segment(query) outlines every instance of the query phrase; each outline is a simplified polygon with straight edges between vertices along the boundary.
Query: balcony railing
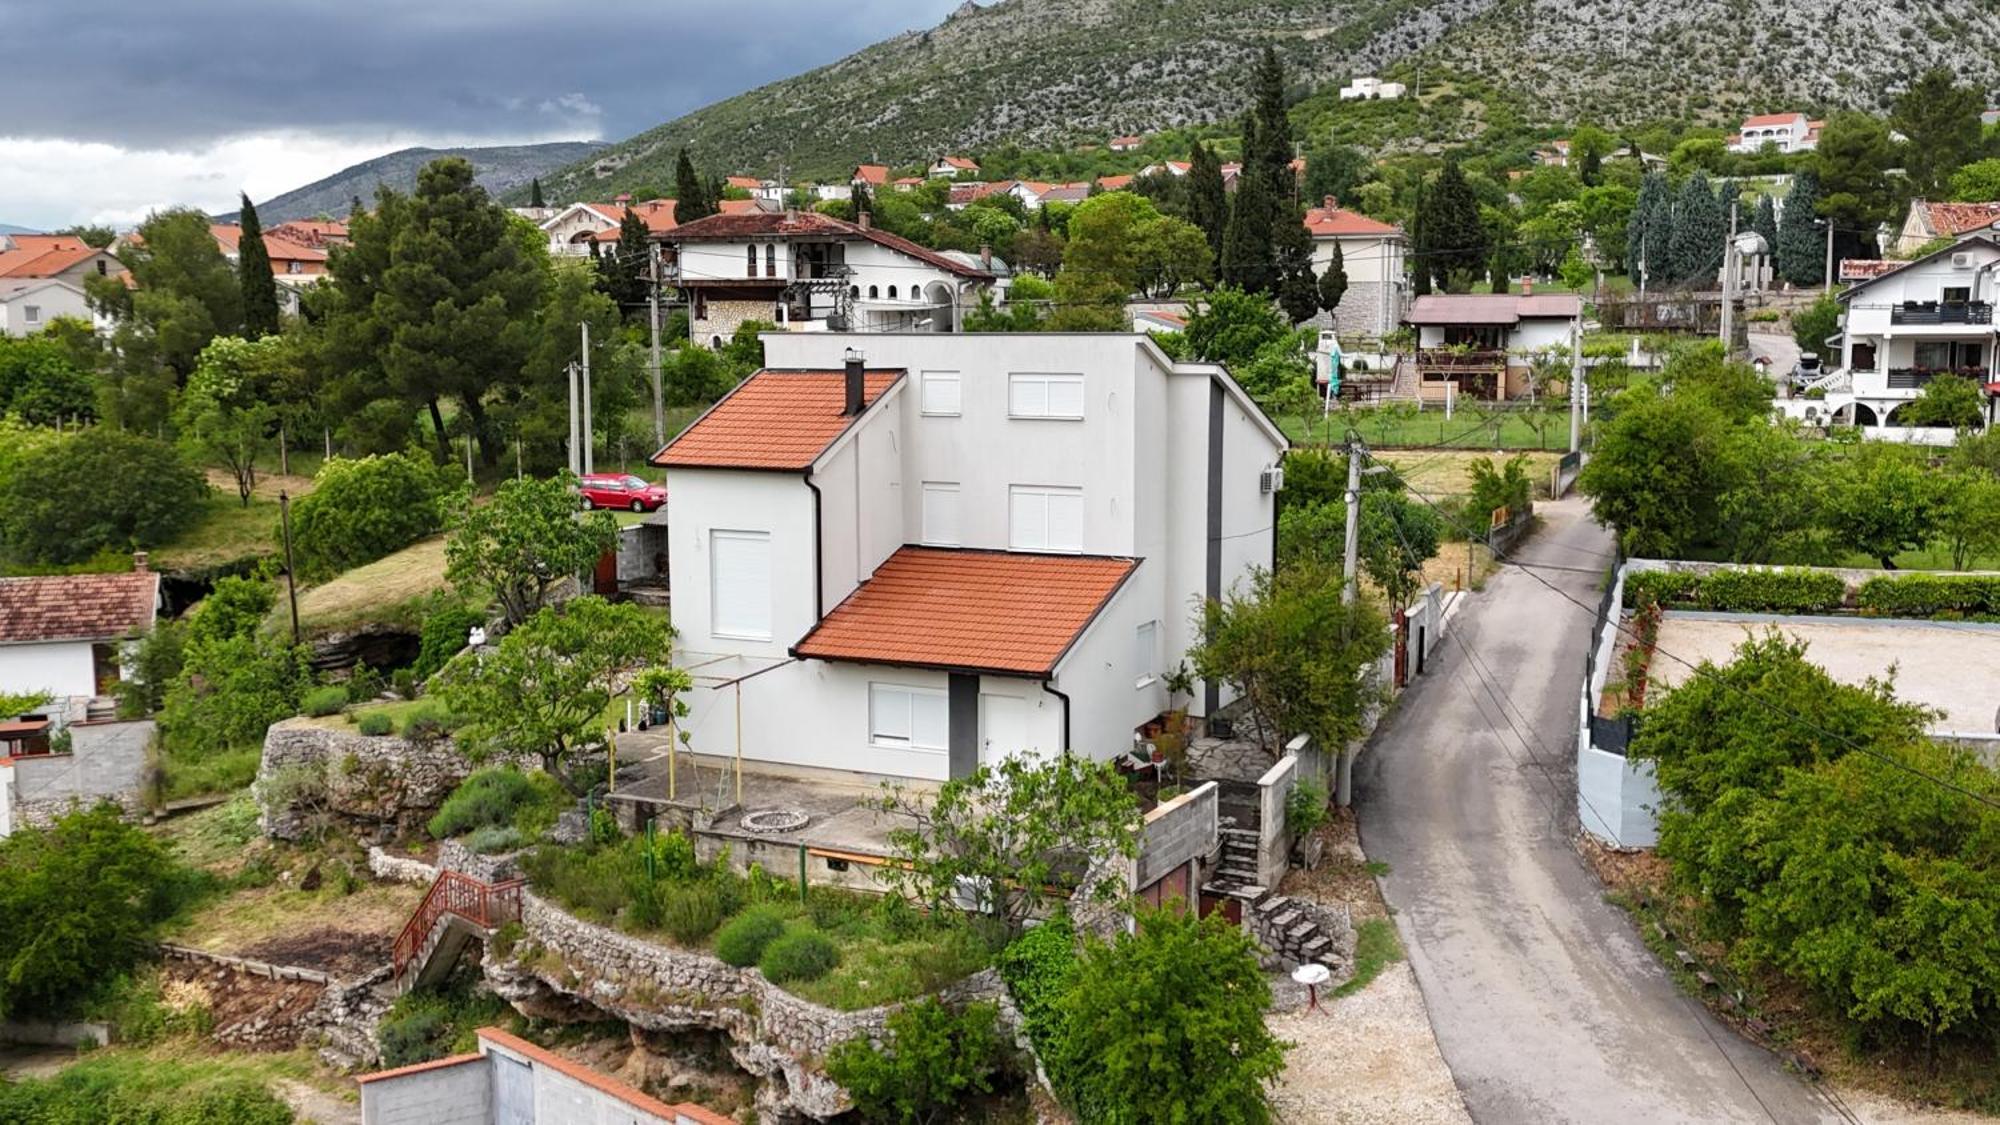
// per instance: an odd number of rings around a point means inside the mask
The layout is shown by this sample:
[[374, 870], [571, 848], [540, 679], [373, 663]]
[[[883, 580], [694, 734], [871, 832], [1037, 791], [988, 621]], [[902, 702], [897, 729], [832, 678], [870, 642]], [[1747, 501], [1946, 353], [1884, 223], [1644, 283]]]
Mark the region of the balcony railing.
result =
[[1896, 325], [1942, 325], [1947, 324], [1990, 325], [1993, 321], [1993, 308], [1989, 302], [1908, 302], [1891, 308], [1891, 324]]
[[1437, 372], [1448, 373], [1490, 373], [1506, 368], [1507, 352], [1497, 350], [1459, 351], [1449, 349], [1420, 349], [1417, 354], [1417, 365], [1420, 371], [1427, 373]]
[[1886, 371], [1888, 389], [1913, 390], [1920, 389], [1937, 377], [1948, 376], [1970, 379], [1982, 384], [1994, 378], [1992, 373], [1981, 367], [1941, 368], [1892, 367]]

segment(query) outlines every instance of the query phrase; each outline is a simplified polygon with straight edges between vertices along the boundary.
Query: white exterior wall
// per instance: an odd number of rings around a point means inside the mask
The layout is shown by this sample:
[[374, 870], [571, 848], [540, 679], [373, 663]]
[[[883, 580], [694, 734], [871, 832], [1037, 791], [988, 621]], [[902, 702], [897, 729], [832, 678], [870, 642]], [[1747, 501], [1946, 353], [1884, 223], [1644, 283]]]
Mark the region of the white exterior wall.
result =
[[[42, 330], [58, 317], [69, 317], [90, 321], [93, 316], [83, 292], [64, 284], [49, 284], [0, 301], [0, 333], [18, 337], [30, 335]], [[38, 311], [37, 319], [31, 323], [27, 318], [27, 306], [35, 306]]]
[[905, 534], [907, 518], [899, 443], [903, 422], [901, 405], [909, 396], [908, 378], [889, 389], [864, 415], [862, 420], [816, 463], [810, 479], [820, 490], [821, 574], [824, 608], [831, 610], [903, 543], [915, 541], [915, 534]]
[[97, 694], [91, 641], [70, 641], [39, 644], [0, 645], [0, 693], [19, 694], [45, 692], [59, 699], [69, 697], [93, 697]]
[[1150, 577], [1155, 587], [1164, 569], [1149, 560], [1138, 568], [1121, 591], [1082, 634], [1056, 671], [1055, 686], [1070, 697], [1070, 750], [1099, 762], [1131, 750], [1135, 728], [1167, 709], [1164, 681], [1157, 677], [1144, 687], [1138, 686], [1136, 632], [1140, 624], [1158, 617], [1160, 603], [1132, 587]]
[[1313, 269], [1316, 276], [1322, 274], [1331, 260], [1334, 245], [1339, 244], [1343, 257], [1343, 267], [1350, 285], [1400, 281], [1403, 275], [1404, 241], [1400, 236], [1354, 235], [1330, 237], [1316, 237], [1313, 242]]
[[363, 1125], [489, 1125], [494, 1119], [489, 1061], [483, 1058], [361, 1083], [361, 1118]]
[[[675, 576], [673, 618], [677, 632], [676, 659], [685, 667], [723, 654], [744, 657], [742, 672], [785, 658], [786, 652], [816, 621], [813, 593], [814, 558], [812, 497], [799, 473], [669, 469], [665, 481], [674, 498], [669, 529], [669, 552]], [[710, 533], [719, 529], [770, 533], [771, 637], [766, 642], [713, 636], [708, 562]]]
[[1523, 318], [1508, 336], [1507, 348], [1511, 352], [1522, 351], [1531, 352], [1540, 351], [1556, 347], [1569, 347], [1573, 345], [1574, 322], [1568, 318]]
[[548, 250], [552, 256], [586, 256], [590, 250], [587, 244], [572, 241], [577, 235], [588, 232], [593, 233], [616, 229], [616, 224], [608, 222], [593, 211], [579, 206], [571, 208], [545, 223], [541, 227], [548, 239]]

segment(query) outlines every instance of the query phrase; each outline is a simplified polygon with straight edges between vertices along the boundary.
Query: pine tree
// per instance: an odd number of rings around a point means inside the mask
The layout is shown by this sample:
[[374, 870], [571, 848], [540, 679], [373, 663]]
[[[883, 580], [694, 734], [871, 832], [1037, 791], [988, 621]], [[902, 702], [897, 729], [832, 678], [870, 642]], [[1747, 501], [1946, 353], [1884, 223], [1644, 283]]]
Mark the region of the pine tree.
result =
[[1488, 270], [1493, 254], [1474, 193], [1455, 160], [1449, 159], [1422, 195], [1417, 221], [1424, 241], [1417, 269], [1427, 271], [1438, 288], [1464, 287], [1466, 277], [1475, 279]]
[[1769, 253], [1774, 254], [1778, 243], [1778, 226], [1776, 210], [1773, 197], [1767, 194], [1760, 196], [1754, 216], [1751, 221], [1751, 228], [1763, 238]]
[[679, 151], [676, 167], [676, 222], [683, 225], [715, 213], [716, 209], [705, 182], [697, 172], [684, 146]]
[[1283, 69], [1273, 49], [1267, 45], [1252, 73], [1252, 107], [1244, 122], [1242, 168], [1228, 223], [1224, 231], [1220, 259], [1222, 279], [1247, 290], [1274, 294], [1288, 273], [1278, 256], [1293, 239], [1284, 225], [1293, 220], [1295, 185], [1290, 169], [1292, 142], [1289, 120], [1285, 110]]
[[1779, 219], [1775, 265], [1780, 278], [1800, 286], [1821, 284], [1824, 276], [1823, 232], [1814, 222], [1817, 217], [1819, 186], [1817, 174], [1809, 167], [1796, 172]]
[[241, 201], [237, 272], [242, 295], [245, 337], [252, 340], [277, 333], [280, 327], [277, 285], [255, 207], [244, 193]]
[[1188, 211], [1191, 221], [1203, 231], [1208, 240], [1212, 256], [1220, 261], [1225, 233], [1229, 218], [1229, 203], [1219, 160], [1204, 142], [1196, 142], [1190, 156]]
[[865, 213], [872, 214], [874, 205], [868, 189], [864, 183], [857, 182], [853, 185], [850, 199], [852, 211], [855, 221], [859, 221], [861, 215]]
[[1344, 266], [1344, 254], [1337, 239], [1333, 242], [1331, 258], [1326, 268], [1317, 281], [1317, 297], [1319, 307], [1331, 315], [1335, 312], [1348, 288], [1348, 281]]
[[1727, 233], [1727, 219], [1718, 212], [1719, 203], [1705, 173], [1697, 170], [1687, 177], [1676, 196], [1673, 207], [1673, 225], [1668, 244], [1668, 280], [1677, 283], [1710, 284], [1719, 268]]
[[[1239, 177], [1224, 235], [1219, 271], [1222, 281], [1247, 291], [1269, 293], [1275, 287], [1277, 276], [1272, 244], [1271, 201], [1268, 180], [1261, 167], [1246, 159]], [[1246, 154], [1255, 151], [1257, 127], [1254, 116], [1248, 116], [1244, 125], [1244, 149]]]
[[531, 179], [530, 207], [540, 209], [546, 207], [542, 187], [538, 177]]
[[1634, 284], [1649, 278], [1668, 280], [1667, 259], [1672, 226], [1670, 193], [1666, 173], [1652, 170], [1643, 176], [1632, 216], [1628, 223], [1626, 252], [1628, 273]]
[[629, 308], [645, 301], [649, 250], [649, 233], [646, 223], [628, 207], [621, 218], [620, 233], [614, 257], [605, 264], [605, 272], [609, 294], [622, 308]]

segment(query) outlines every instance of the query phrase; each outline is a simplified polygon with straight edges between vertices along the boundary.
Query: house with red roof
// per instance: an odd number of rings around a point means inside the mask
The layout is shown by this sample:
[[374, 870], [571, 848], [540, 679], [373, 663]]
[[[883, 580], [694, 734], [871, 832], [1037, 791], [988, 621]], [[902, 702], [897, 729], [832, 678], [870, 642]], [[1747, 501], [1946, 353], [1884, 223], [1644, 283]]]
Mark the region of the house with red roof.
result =
[[676, 228], [662, 239], [674, 250], [671, 277], [688, 296], [691, 339], [719, 346], [746, 320], [764, 320], [799, 331], [952, 332], [960, 327], [965, 309], [978, 307], [982, 291], [1004, 303], [1007, 277], [1004, 263], [990, 256], [942, 253], [874, 227], [866, 213], [853, 223], [814, 211], [755, 211], [714, 215]]
[[128, 648], [151, 629], [161, 602], [161, 582], [142, 552], [136, 555], [133, 569], [122, 573], [0, 578], [0, 695], [47, 695], [58, 726], [72, 718], [81, 719], [90, 701], [108, 699], [122, 677]]
[[1405, 320], [1417, 330], [1416, 366], [1421, 398], [1443, 400], [1452, 384], [1458, 397], [1504, 402], [1530, 394], [1529, 373], [1537, 357], [1580, 347], [1582, 299], [1574, 294], [1534, 294], [1530, 280], [1523, 279], [1521, 293], [1426, 294], [1416, 298]]
[[1757, 153], [1769, 145], [1781, 154], [1816, 149], [1823, 121], [1809, 119], [1805, 114], [1793, 112], [1755, 115], [1744, 118], [1738, 132], [1727, 139], [1730, 151], [1741, 153]]
[[577, 202], [558, 210], [539, 225], [548, 239], [549, 253], [553, 256], [588, 256], [592, 243], [615, 242], [618, 238], [624, 213], [629, 209], [647, 224], [649, 238], [659, 238], [676, 228], [676, 201], [671, 199], [636, 201], [628, 194], [622, 194], [609, 202]]
[[963, 174], [977, 174], [981, 169], [977, 162], [967, 157], [954, 155], [944, 155], [936, 159], [927, 171], [930, 178], [953, 178]]
[[885, 165], [864, 163], [857, 166], [850, 178], [850, 185], [858, 187], [865, 187], [871, 190], [885, 186], [889, 181], [889, 167]]
[[1206, 716], [1228, 700], [1221, 684], [1197, 683], [1191, 699], [1169, 699], [1166, 677], [1193, 641], [1189, 606], [1238, 588], [1271, 559], [1284, 436], [1220, 365], [1174, 362], [1144, 334], [771, 333], [765, 337], [767, 368], [752, 376], [653, 456], [676, 500], [668, 547], [675, 584], [676, 664], [694, 672], [685, 729], [697, 755], [738, 756], [753, 771], [832, 771], [849, 777], [945, 780], [1013, 755], [1084, 754], [1103, 761], [1130, 752], [1136, 732], [1172, 705]]
[[1909, 204], [1904, 224], [1888, 249], [1892, 254], [1907, 257], [1940, 238], [1960, 238], [1980, 232], [2000, 230], [2000, 201], [1972, 202], [1937, 202], [1914, 199]]
[[0, 278], [0, 335], [27, 336], [42, 331], [58, 318], [73, 318], [90, 322], [95, 318], [84, 291], [78, 284], [55, 278]]
[[1126, 135], [1112, 138], [1107, 145], [1109, 150], [1116, 153], [1130, 152], [1136, 150], [1144, 144], [1144, 137], [1137, 135]]
[[109, 250], [92, 247], [71, 235], [0, 234], [0, 304], [7, 306], [0, 313], [0, 331], [15, 336], [35, 332], [55, 318], [68, 315], [92, 320], [93, 315], [82, 297], [88, 277], [123, 276], [127, 269]]
[[1316, 320], [1342, 334], [1378, 338], [1396, 330], [1409, 304], [1409, 282], [1406, 274], [1407, 240], [1402, 228], [1342, 207], [1329, 195], [1320, 206], [1307, 210], [1303, 221], [1313, 240], [1313, 269], [1316, 276], [1324, 275], [1338, 248], [1347, 282], [1347, 290], [1331, 314], [1323, 313]]

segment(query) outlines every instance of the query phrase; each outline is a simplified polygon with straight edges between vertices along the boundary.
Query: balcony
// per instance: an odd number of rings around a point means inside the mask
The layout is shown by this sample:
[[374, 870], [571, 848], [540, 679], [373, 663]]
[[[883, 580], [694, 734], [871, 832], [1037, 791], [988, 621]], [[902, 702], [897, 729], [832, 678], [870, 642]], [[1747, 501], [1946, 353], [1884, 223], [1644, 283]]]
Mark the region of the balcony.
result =
[[1891, 308], [1891, 324], [1901, 326], [1944, 325], [1991, 325], [1993, 310], [1991, 303], [1980, 301], [1955, 301], [1951, 302], [1907, 302]]
[[1507, 352], [1499, 350], [1462, 350], [1451, 348], [1421, 349], [1417, 352], [1417, 367], [1425, 376], [1446, 376], [1458, 374], [1495, 373], [1505, 369], [1507, 362]]
[[1945, 376], [1966, 378], [1982, 385], [1995, 376], [1983, 367], [1938, 368], [1893, 367], [1886, 370], [1887, 386], [1890, 390], [1919, 390], [1935, 378]]

